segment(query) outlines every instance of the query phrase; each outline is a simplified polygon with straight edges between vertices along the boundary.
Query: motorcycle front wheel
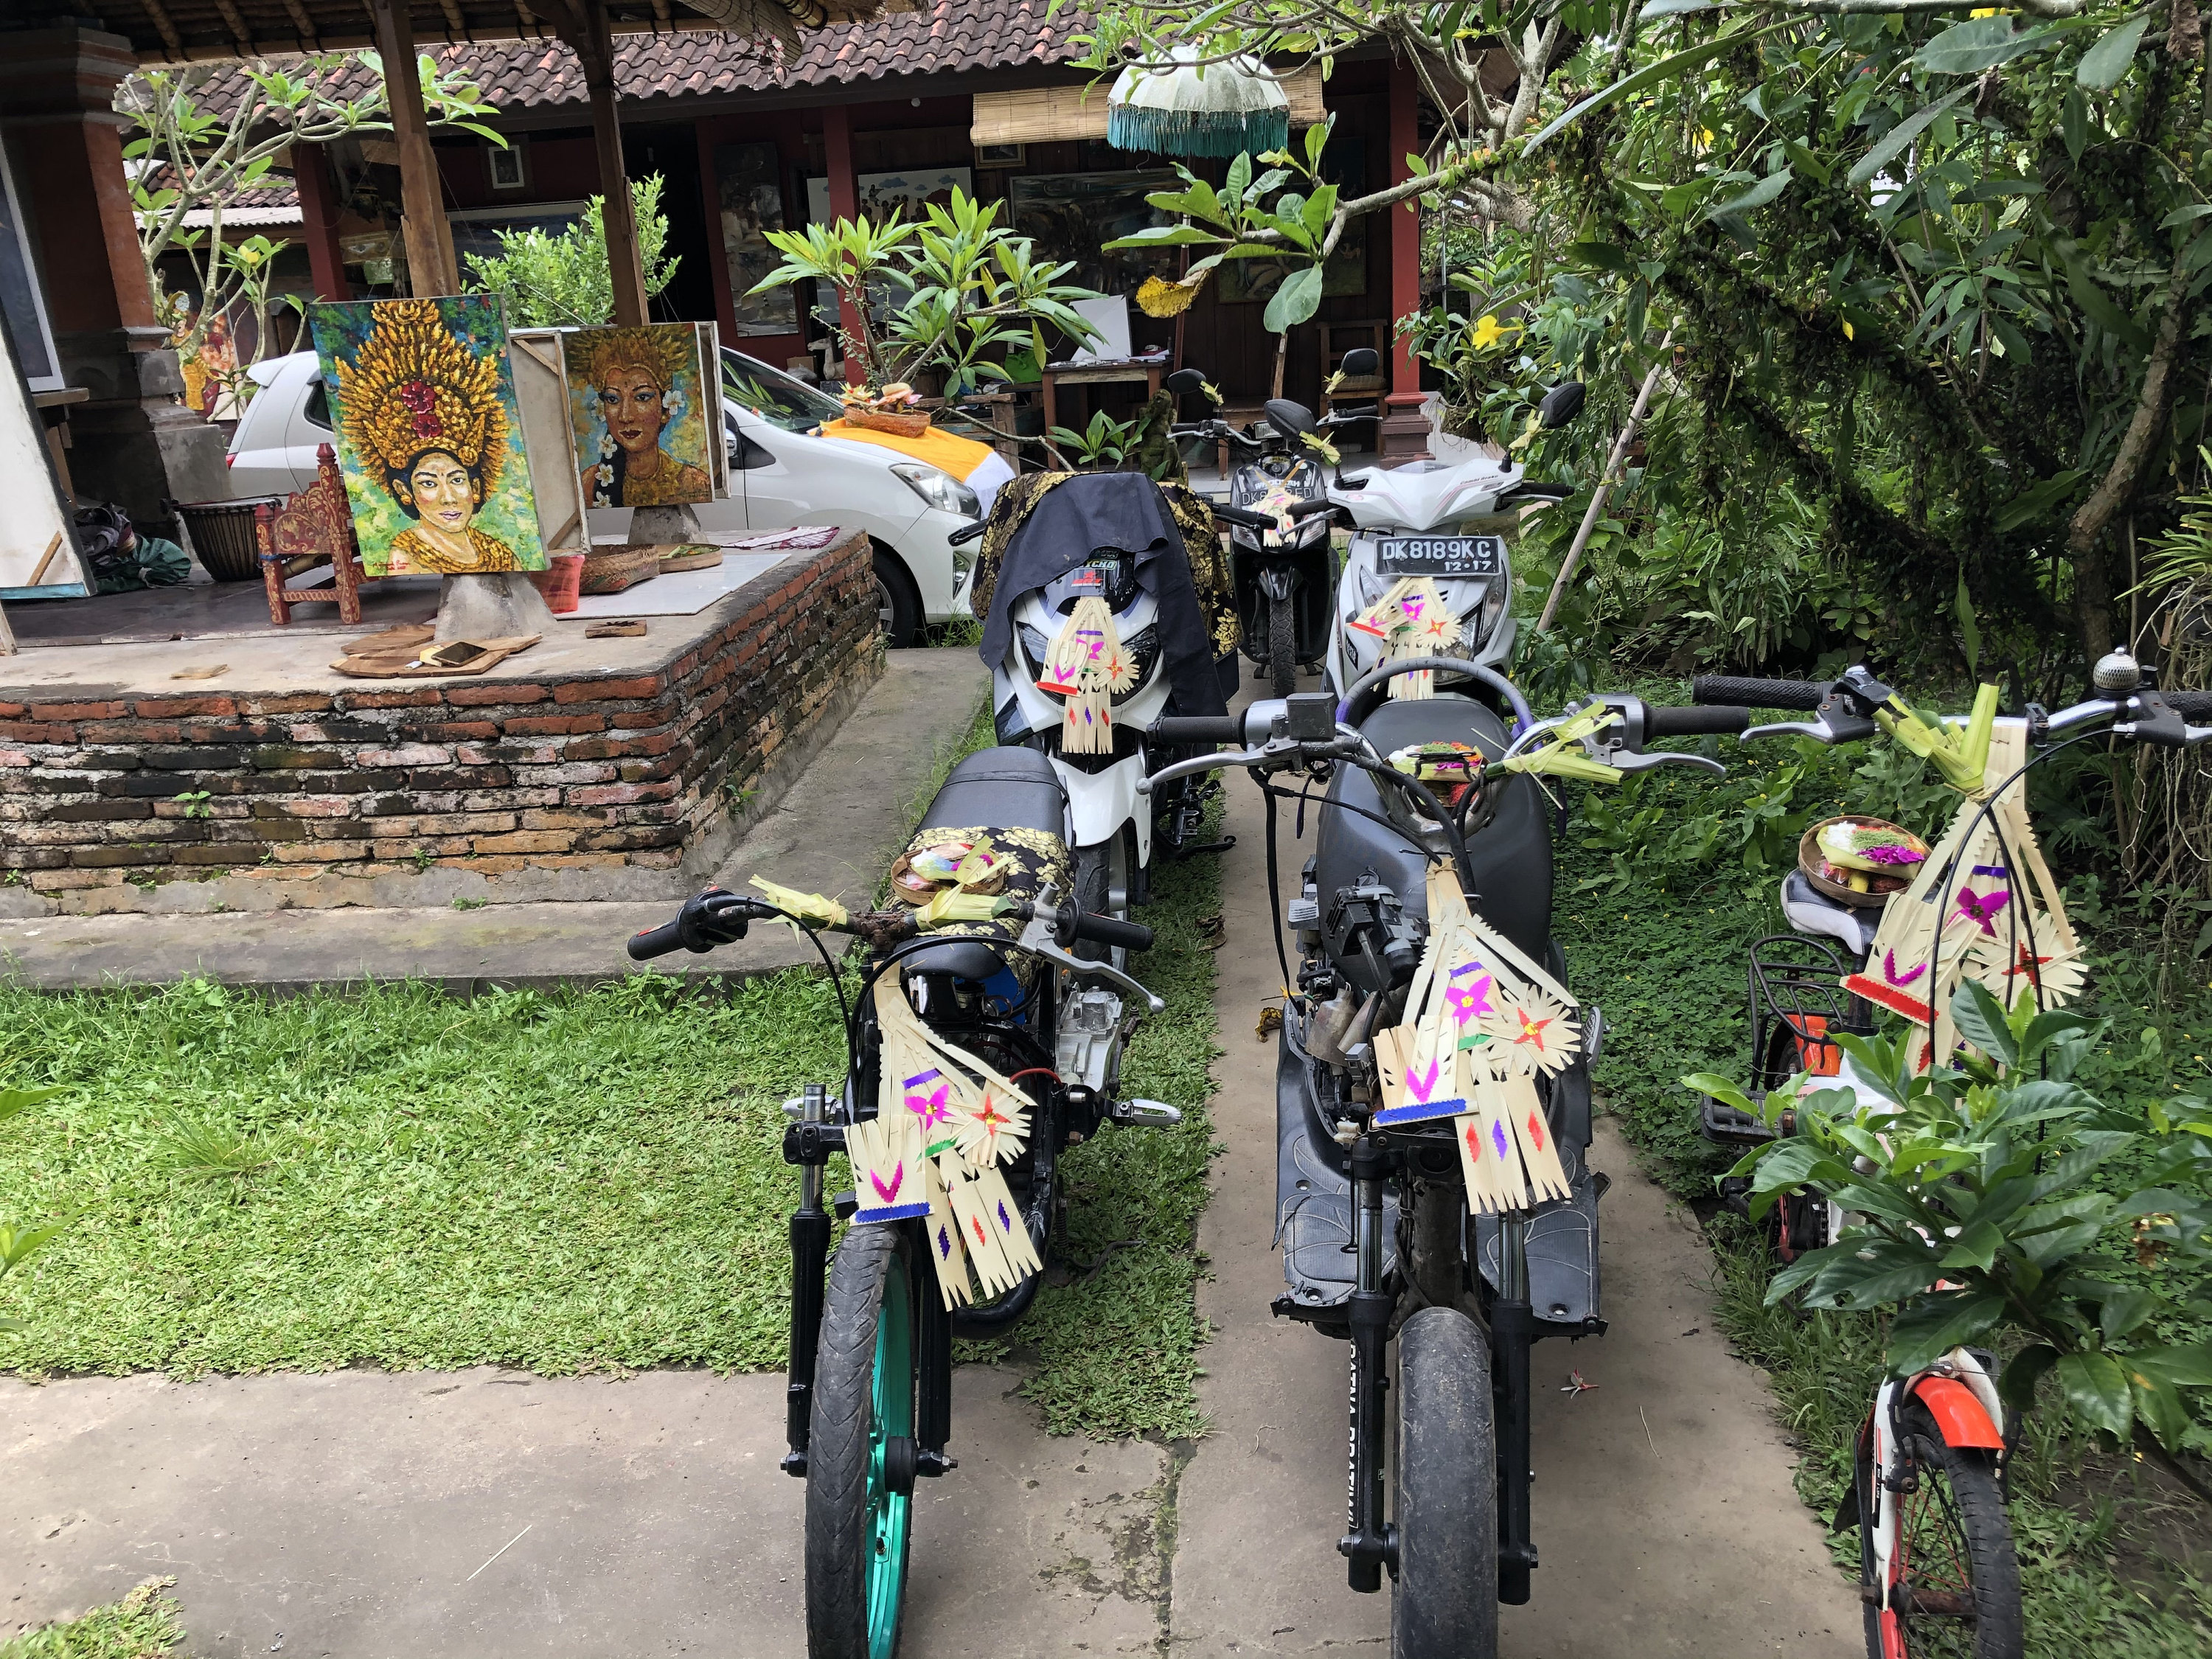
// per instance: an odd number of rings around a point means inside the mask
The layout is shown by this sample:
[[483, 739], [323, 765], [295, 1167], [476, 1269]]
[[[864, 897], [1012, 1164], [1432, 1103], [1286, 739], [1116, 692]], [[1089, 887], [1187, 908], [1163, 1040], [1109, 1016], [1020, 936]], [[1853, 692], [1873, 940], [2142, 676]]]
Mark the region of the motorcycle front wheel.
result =
[[1273, 696], [1285, 699], [1297, 691], [1297, 672], [1294, 610], [1292, 596], [1287, 592], [1279, 597], [1270, 597], [1268, 609], [1268, 655]]
[[1481, 1328], [1456, 1309], [1431, 1306], [1407, 1317], [1397, 1338], [1398, 1407], [1394, 1510], [1399, 1555], [1392, 1603], [1392, 1654], [1398, 1659], [1449, 1655], [1455, 1659], [1494, 1659], [1498, 1652], [1498, 1480], [1489, 1347]]
[[908, 1567], [915, 1449], [914, 1437], [917, 1370], [913, 1298], [915, 1273], [908, 1229], [902, 1224], [850, 1227], [836, 1253], [825, 1295], [812, 1407], [805, 1510], [805, 1580], [809, 1659], [893, 1659], [898, 1650]]

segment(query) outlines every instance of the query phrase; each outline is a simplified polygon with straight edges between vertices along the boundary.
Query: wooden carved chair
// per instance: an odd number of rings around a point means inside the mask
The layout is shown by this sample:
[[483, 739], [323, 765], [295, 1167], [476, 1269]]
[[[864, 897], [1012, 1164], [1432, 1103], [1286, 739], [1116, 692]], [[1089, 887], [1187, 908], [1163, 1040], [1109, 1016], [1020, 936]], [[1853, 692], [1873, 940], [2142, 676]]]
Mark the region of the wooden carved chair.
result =
[[[289, 625], [292, 606], [305, 603], [337, 603], [342, 623], [353, 625], [362, 620], [359, 586], [369, 579], [362, 564], [349, 503], [332, 447], [325, 442], [317, 447], [318, 477], [308, 489], [291, 495], [281, 506], [264, 502], [256, 507], [256, 535], [272, 624]], [[334, 580], [328, 585], [292, 589], [287, 580], [325, 565], [331, 567]]]

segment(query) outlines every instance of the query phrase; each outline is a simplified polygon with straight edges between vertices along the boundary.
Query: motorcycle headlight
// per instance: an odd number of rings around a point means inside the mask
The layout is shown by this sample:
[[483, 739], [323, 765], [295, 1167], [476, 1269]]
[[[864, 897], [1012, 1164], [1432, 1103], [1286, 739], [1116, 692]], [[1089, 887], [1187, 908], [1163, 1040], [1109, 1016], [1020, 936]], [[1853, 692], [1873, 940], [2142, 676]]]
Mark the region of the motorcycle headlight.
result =
[[1469, 621], [1472, 635], [1468, 646], [1469, 650], [1478, 650], [1493, 635], [1504, 613], [1510, 589], [1510, 575], [1502, 572], [1487, 581], [1483, 596]]
[[1018, 623], [1017, 633], [1025, 665], [1033, 683], [1042, 679], [1052, 642], [1051, 638], [1040, 630], [1024, 623]]
[[979, 496], [969, 487], [937, 468], [917, 463], [903, 462], [892, 465], [890, 470], [931, 507], [974, 519], [981, 516]]
[[1144, 628], [1124, 642], [1124, 649], [1134, 659], [1136, 677], [1127, 691], [1113, 695], [1112, 702], [1118, 705], [1138, 695], [1152, 679], [1159, 664], [1161, 654], [1159, 632], [1156, 624]]

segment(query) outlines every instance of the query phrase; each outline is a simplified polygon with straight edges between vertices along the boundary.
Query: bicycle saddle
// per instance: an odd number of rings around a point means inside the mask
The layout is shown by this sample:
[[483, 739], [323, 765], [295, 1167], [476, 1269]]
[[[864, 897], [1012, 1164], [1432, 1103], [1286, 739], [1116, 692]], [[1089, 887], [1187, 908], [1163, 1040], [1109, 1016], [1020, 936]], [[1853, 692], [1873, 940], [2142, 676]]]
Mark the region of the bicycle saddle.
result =
[[1793, 870], [1785, 876], [1781, 887], [1781, 907], [1790, 927], [1800, 933], [1837, 940], [1858, 960], [1863, 961], [1871, 948], [1882, 913], [1880, 909], [1851, 908], [1816, 890], [1800, 871]]

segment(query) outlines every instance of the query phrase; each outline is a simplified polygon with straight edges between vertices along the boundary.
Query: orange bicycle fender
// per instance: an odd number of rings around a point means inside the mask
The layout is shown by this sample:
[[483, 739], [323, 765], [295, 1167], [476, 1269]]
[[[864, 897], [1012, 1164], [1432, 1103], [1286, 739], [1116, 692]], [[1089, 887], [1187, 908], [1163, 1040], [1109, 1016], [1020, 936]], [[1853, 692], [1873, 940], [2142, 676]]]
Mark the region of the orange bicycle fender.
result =
[[1911, 1385], [1912, 1395], [1929, 1410], [1947, 1446], [2002, 1450], [2002, 1438], [1985, 1408], [1968, 1387], [1953, 1377], [1923, 1376]]

